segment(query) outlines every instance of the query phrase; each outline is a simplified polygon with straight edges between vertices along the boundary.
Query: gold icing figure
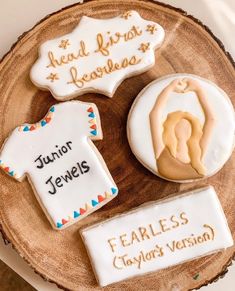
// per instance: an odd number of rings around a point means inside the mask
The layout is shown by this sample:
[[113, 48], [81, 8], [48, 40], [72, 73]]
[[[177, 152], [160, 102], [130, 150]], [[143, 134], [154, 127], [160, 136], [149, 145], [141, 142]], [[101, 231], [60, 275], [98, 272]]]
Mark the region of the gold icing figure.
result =
[[[205, 92], [197, 81], [189, 78], [182, 79], [175, 79], [165, 88], [162, 91], [158, 97], [150, 114], [150, 125], [153, 145], [158, 171], [161, 176], [171, 180], [186, 180], [202, 178], [206, 175], [206, 169], [203, 163], [203, 159], [210, 139], [213, 127], [215, 121], [213, 113], [208, 102], [207, 101]], [[205, 121], [202, 125], [199, 119], [188, 112], [178, 111], [169, 113], [165, 121], [162, 120], [162, 113], [171, 92], [181, 93], [186, 93], [191, 91], [196, 94], [204, 114]]]

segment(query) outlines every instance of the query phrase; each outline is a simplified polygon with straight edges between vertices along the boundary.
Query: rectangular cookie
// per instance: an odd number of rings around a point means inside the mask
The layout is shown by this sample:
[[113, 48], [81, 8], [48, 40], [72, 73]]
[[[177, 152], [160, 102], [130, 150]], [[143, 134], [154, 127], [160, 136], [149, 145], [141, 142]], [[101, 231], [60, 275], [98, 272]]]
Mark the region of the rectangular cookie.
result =
[[81, 230], [81, 235], [89, 255], [98, 282], [101, 287], [133, 277], [156, 271], [165, 268], [190, 260], [213, 253], [219, 250], [225, 249], [233, 245], [233, 240], [221, 205], [214, 189], [212, 186], [201, 188], [170, 198], [159, 201], [147, 203], [133, 210], [88, 227]]

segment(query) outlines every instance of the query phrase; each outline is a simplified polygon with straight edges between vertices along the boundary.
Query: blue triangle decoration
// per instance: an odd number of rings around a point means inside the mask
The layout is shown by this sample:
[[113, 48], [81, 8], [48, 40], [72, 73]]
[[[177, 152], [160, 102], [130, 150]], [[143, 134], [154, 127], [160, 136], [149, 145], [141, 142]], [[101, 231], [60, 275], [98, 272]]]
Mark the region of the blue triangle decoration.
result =
[[30, 130], [28, 126], [25, 126], [23, 130], [24, 131], [29, 131]]
[[91, 134], [96, 135], [97, 135], [97, 131], [95, 130], [94, 130], [90, 132]]
[[45, 120], [42, 120], [41, 122], [41, 126], [45, 126], [47, 124]]
[[80, 216], [80, 213], [79, 213], [75, 211], [74, 212], [74, 218], [76, 218]]
[[94, 208], [96, 205], [98, 205], [98, 202], [94, 200], [92, 200], [91, 203]]
[[51, 107], [49, 111], [52, 112], [56, 111], [55, 110], [55, 107], [53, 107], [55, 106]]
[[[91, 200], [91, 203], [92, 207], [96, 207], [99, 203], [99, 201], [101, 202], [106, 198], [102, 197], [104, 196], [98, 195], [98, 200]], [[74, 211], [73, 216], [75, 220], [77, 218], [82, 214], [78, 211]], [[66, 223], [63, 223], [64, 218], [63, 220], [62, 218], [62, 223], [58, 222], [57, 223], [57, 228], [61, 228]], [[111, 188], [112, 195], [116, 194], [118, 190], [117, 188]], [[13, 171], [8, 174], [13, 175], [14, 175], [14, 172]], [[99, 197], [103, 198], [101, 199], [103, 200], [99, 200]], [[82, 209], [85, 213], [87, 211], [83, 209]]]
[[116, 188], [111, 188], [112, 194], [116, 194], [117, 190]]
[[87, 116], [93, 118], [95, 117], [95, 114], [92, 112]]
[[12, 171], [10, 172], [9, 173], [10, 176], [14, 176], [14, 171]]
[[60, 228], [64, 225], [58, 222], [57, 223], [57, 228]]

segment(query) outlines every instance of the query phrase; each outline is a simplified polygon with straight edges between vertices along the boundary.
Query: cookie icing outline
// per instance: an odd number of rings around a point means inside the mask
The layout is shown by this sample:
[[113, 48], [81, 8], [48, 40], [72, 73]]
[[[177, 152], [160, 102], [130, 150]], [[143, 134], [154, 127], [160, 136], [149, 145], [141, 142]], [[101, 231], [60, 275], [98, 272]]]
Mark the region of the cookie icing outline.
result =
[[[132, 105], [128, 115], [126, 130], [129, 144], [133, 153], [139, 162], [150, 171], [154, 174], [161, 178], [172, 182], [183, 183], [189, 183], [197, 180], [201, 180], [205, 179], [214, 175], [221, 170], [223, 166], [227, 163], [234, 149], [235, 145], [235, 117], [234, 108], [230, 99], [228, 95], [218, 85], [211, 81], [198, 75], [186, 73], [176, 73], [174, 74], [169, 74], [160, 78], [156, 79], [151, 82], [139, 92]], [[144, 158], [139, 156], [139, 151], [135, 149], [135, 145], [133, 145], [133, 139], [130, 127], [132, 116], [133, 110], [135, 110], [139, 101], [143, 96], [149, 90], [157, 84], [169, 79], [176, 79], [181, 77], [188, 77], [195, 78], [199, 81], [204, 82], [209, 86], [213, 87], [223, 98], [224, 102], [229, 108], [230, 116], [233, 120], [233, 141], [231, 144], [231, 151], [229, 155], [227, 152], [227, 157], [224, 163], [218, 168], [216, 170], [210, 171], [210, 173], [203, 177], [198, 179], [179, 180], [175, 180], [169, 179], [160, 175], [158, 171], [156, 171]], [[152, 145], [152, 140], [151, 143]]]
[[[160, 47], [164, 39], [165, 33], [163, 28], [157, 23], [143, 19], [137, 11], [127, 11], [132, 14], [126, 20], [123, 16], [125, 13], [113, 18], [103, 19], [99, 19], [83, 16], [82, 17], [79, 23], [72, 32], [57, 38], [44, 42], [39, 49], [39, 56], [38, 58], [32, 67], [30, 73], [30, 78], [35, 85], [42, 89], [48, 90], [51, 92], [55, 99], [65, 101], [89, 92], [96, 92], [107, 96], [112, 97], [118, 87], [125, 79], [142, 73], [150, 69], [155, 63], [154, 50]], [[56, 74], [56, 71], [50, 72], [47, 69], [47, 77], [45, 72], [45, 66], [49, 61], [46, 62], [48, 51], [51, 51], [52, 46], [63, 53], [66, 49], [61, 48], [61, 42], [64, 41], [69, 40], [68, 50], [72, 47], [71, 40], [76, 34], [80, 35], [79, 29], [84, 26], [86, 22], [90, 22], [90, 25], [94, 27], [96, 23], [103, 23], [102, 32], [104, 33], [109, 32], [107, 27], [110, 21], [114, 21], [116, 20], [123, 21], [123, 29], [128, 27], [129, 22], [129, 29], [131, 25], [142, 25], [143, 35], [140, 36], [140, 40], [135, 41], [136, 49], [136, 53], [144, 57], [144, 61], [139, 68], [133, 66], [133, 69], [128, 72], [126, 70], [117, 77], [115, 76], [116, 81], [115, 82], [112, 76], [111, 80], [104, 77], [100, 84], [96, 83], [89, 85], [85, 88], [79, 89], [76, 88], [70, 92], [62, 93], [64, 86], [60, 85], [59, 84], [56, 90], [56, 83], [60, 81], [60, 75], [51, 80], [44, 80], [52, 74]], [[150, 47], [146, 52], [148, 55], [144, 56], [145, 53], [139, 50], [141, 43], [145, 43], [151, 42]], [[103, 58], [103, 63], [97, 62], [97, 66], [104, 66], [108, 58]], [[119, 49], [119, 56], [122, 55], [123, 48], [122, 45]], [[112, 33], [119, 32], [120, 22], [118, 26]], [[150, 26], [155, 27], [155, 31], [150, 29]], [[129, 51], [131, 49], [134, 44], [131, 44], [131, 39]], [[100, 57], [104, 57], [97, 54], [97, 57], [94, 53], [95, 58]], [[66, 70], [68, 70], [67, 65], [71, 67], [73, 65], [66, 64]], [[117, 58], [117, 53], [115, 52], [113, 56]], [[92, 45], [91, 54], [93, 54], [93, 43]], [[84, 67], [85, 69], [87, 63], [83, 62]], [[79, 59], [77, 65], [80, 69]], [[133, 22], [130, 22], [132, 18], [134, 18]], [[45, 75], [43, 79], [40, 75]], [[95, 35], [93, 41], [95, 44]], [[111, 46], [110, 51], [113, 50]]]
[[[42, 202], [42, 197], [37, 189], [36, 183], [32, 181], [30, 172], [24, 170], [23, 174], [19, 175], [4, 163], [3, 162], [4, 158], [0, 160], [0, 166], [4, 171], [6, 173], [20, 182], [24, 180], [27, 176], [28, 181], [31, 186], [36, 198], [54, 229], [63, 229], [74, 223], [83, 216], [86, 216], [103, 206], [116, 197], [118, 193], [118, 189], [100, 153], [93, 143], [92, 140], [102, 139], [103, 137], [98, 108], [94, 103], [75, 101], [70, 101], [66, 102], [60, 103], [51, 106], [43, 119], [37, 123], [38, 127], [32, 130], [22, 130], [26, 127], [29, 127], [36, 124], [25, 123], [21, 126], [16, 127], [2, 145], [1, 154], [5, 144], [14, 132], [15, 133], [22, 134], [22, 138], [25, 134], [35, 134], [36, 129], [45, 129], [47, 124], [53, 125], [53, 119], [46, 124], [42, 125], [41, 121], [45, 119], [48, 115], [57, 111], [56, 107], [66, 103], [74, 106], [73, 103], [81, 104], [85, 107], [81, 109], [87, 117], [86, 119], [87, 123], [86, 128], [87, 135], [86, 138], [88, 142], [87, 146], [90, 147], [91, 153], [97, 156], [97, 161], [102, 168], [107, 181], [104, 187], [106, 188], [105, 192], [97, 191], [91, 199], [84, 204], [75, 206], [73, 211], [56, 222], [52, 219], [51, 214], [52, 210]], [[80, 191], [82, 195], [85, 191]], [[86, 188], [89, 189], [89, 184]], [[107, 187], [109, 183], [110, 188]], [[77, 199], [78, 203], [79, 199]]]
[[[201, 257], [209, 255], [231, 247], [234, 243], [223, 209], [213, 186], [206, 186], [174, 194], [156, 201], [151, 201], [129, 210], [115, 215], [84, 227], [80, 230], [80, 234], [86, 247], [98, 284], [102, 287], [115, 283], [153, 273], [163, 270], [171, 266], [175, 266]], [[202, 233], [204, 227], [212, 226], [213, 239], [208, 241], [212, 243], [210, 249], [205, 245], [198, 242], [193, 245], [194, 249], [193, 253], [187, 248], [178, 249], [171, 253], [164, 251], [164, 256], [155, 260], [143, 260], [144, 265], [143, 268], [139, 268], [134, 264], [127, 264], [121, 269], [116, 268], [113, 263], [114, 256], [127, 257], [127, 260], [131, 257], [138, 255], [140, 251], [151, 251], [156, 244], [162, 247], [166, 250], [166, 244], [174, 240], [181, 242], [186, 235], [193, 238]], [[175, 227], [167, 228], [169, 225], [170, 217], [174, 216], [178, 213], [186, 213], [187, 223]], [[203, 205], [202, 214], [198, 218], [196, 206]], [[163, 220], [165, 230], [159, 233], [159, 220]], [[99, 245], [94, 244], [94, 237], [99, 237]], [[138, 238], [132, 239], [132, 231], [136, 234]], [[144, 236], [142, 236], [140, 228], [145, 229]], [[107, 267], [110, 268], [110, 273], [106, 274]], [[155, 231], [149, 227], [151, 225], [155, 226]], [[146, 230], [148, 235], [153, 234], [146, 239]], [[211, 216], [207, 209], [211, 208]], [[220, 240], [222, 234], [224, 239]], [[170, 261], [171, 257], [173, 262]]]

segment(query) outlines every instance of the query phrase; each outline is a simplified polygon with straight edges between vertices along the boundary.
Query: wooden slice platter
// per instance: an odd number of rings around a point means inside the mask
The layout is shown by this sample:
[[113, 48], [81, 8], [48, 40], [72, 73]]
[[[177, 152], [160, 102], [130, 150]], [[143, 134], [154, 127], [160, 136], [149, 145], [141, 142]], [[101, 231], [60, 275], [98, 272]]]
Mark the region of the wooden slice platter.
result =
[[[15, 181], [0, 170], [0, 220], [3, 235], [36, 272], [46, 279], [65, 289], [78, 290], [99, 290], [84, 246], [78, 232], [79, 228], [149, 201], [163, 198], [171, 193], [192, 188], [195, 184], [182, 185], [161, 180], [144, 168], [133, 155], [127, 142], [126, 131], [127, 115], [133, 101], [142, 88], [154, 79], [170, 73], [182, 72], [196, 74], [213, 81], [225, 91], [235, 104], [235, 66], [229, 55], [225, 53], [222, 45], [206, 27], [192, 17], [187, 16], [183, 11], [153, 1], [113, 1], [101, 0], [85, 2], [85, 4], [72, 6], [50, 15], [22, 36], [0, 63], [0, 144], [15, 127], [25, 122], [34, 123], [41, 119], [52, 104], [56, 103], [49, 92], [40, 91], [29, 80], [29, 71], [37, 56], [39, 45], [45, 41], [70, 32], [78, 23], [83, 14], [101, 19], [115, 16], [127, 10], [137, 10], [144, 18], [155, 21], [162, 25], [166, 31], [166, 38], [162, 47], [156, 51], [156, 65], [148, 72], [126, 80], [121, 84], [112, 99], [96, 94], [86, 94], [78, 99], [96, 103], [100, 111], [104, 136], [104, 140], [95, 143], [105, 160], [120, 190], [119, 195], [106, 206], [69, 228], [59, 232], [53, 230], [39, 205], [27, 180], [21, 183]], [[202, 258], [149, 275], [110, 286], [105, 290], [186, 290], [196, 288], [214, 281], [225, 273], [235, 254], [235, 246], [226, 251]], [[235, 154], [221, 171], [213, 177], [196, 184], [197, 187], [208, 183], [214, 186], [218, 194], [226, 215], [234, 238], [235, 238], [235, 192], [234, 188], [235, 168]]]

